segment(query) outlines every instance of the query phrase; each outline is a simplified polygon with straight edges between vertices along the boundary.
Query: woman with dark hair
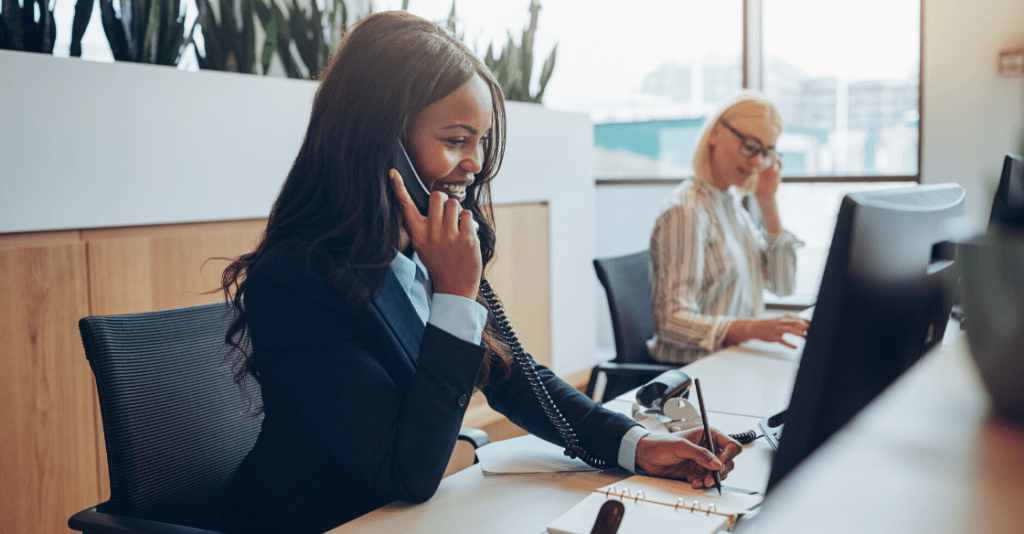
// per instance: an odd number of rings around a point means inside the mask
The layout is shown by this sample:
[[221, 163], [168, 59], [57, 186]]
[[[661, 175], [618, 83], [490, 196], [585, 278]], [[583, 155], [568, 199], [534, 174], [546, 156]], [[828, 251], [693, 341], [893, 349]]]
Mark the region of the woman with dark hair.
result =
[[[367, 16], [349, 31], [322, 77], [303, 144], [270, 215], [265, 234], [254, 251], [238, 258], [224, 272], [222, 283], [237, 315], [226, 336], [240, 357], [236, 378], [255, 377], [260, 386], [264, 419], [258, 440], [233, 477], [227, 499], [226, 527], [232, 532], [323, 532], [396, 499], [414, 502], [429, 500], [440, 483], [474, 388], [482, 389], [491, 406], [528, 431], [565, 448], [568, 441], [546, 415], [522, 364], [510, 365], [511, 350], [478, 289], [483, 270], [494, 254], [495, 237], [488, 188], [500, 164], [504, 149], [505, 119], [502, 91], [487, 68], [465, 45], [437, 25], [401, 11]], [[698, 445], [704, 433], [650, 435], [631, 419], [602, 408], [539, 365], [536, 376], [573, 429], [579, 445], [596, 463], [689, 480], [696, 488], [713, 484], [709, 469], [727, 474], [741, 449], [735, 441], [714, 431], [719, 456]], [[426, 217], [417, 210], [392, 162], [402, 143], [431, 195]]]

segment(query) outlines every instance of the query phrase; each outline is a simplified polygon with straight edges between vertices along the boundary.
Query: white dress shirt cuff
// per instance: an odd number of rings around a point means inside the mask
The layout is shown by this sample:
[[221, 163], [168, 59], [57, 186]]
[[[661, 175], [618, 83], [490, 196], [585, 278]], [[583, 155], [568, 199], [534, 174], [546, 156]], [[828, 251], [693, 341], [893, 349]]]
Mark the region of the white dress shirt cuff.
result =
[[631, 428], [622, 438], [618, 454], [618, 462], [619, 466], [633, 473], [639, 473], [636, 467], [636, 450], [638, 441], [650, 432], [642, 426], [637, 425]]
[[773, 235], [765, 233], [765, 237], [768, 250], [772, 250], [787, 247], [798, 248], [802, 247], [806, 244], [789, 231], [783, 229], [780, 233]]
[[432, 298], [428, 323], [462, 340], [479, 345], [481, 343], [482, 335], [487, 319], [487, 309], [476, 301], [458, 295], [435, 293]]

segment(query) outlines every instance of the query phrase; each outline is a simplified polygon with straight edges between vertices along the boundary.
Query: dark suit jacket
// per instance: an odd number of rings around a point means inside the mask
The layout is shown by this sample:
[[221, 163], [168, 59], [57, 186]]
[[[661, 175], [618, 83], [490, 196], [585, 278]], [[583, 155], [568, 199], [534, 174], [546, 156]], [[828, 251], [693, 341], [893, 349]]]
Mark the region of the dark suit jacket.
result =
[[[466, 408], [459, 400], [472, 395], [485, 350], [483, 346], [466, 342], [430, 325], [425, 327], [390, 269], [382, 294], [372, 302], [351, 304], [319, 274], [320, 268], [308, 266], [304, 255], [270, 251], [251, 269], [245, 282], [245, 304], [265, 415], [259, 438], [234, 475], [228, 494], [226, 524], [230, 532], [322, 532], [395, 500], [421, 502], [430, 498], [437, 488], [455, 444]], [[622, 436], [636, 422], [604, 409], [540, 366], [541, 377], [559, 408], [574, 428], [582, 445], [598, 458], [615, 463]], [[565, 443], [545, 415], [521, 371], [515, 367], [507, 380], [483, 388], [491, 406], [525, 429], [563, 447]]]

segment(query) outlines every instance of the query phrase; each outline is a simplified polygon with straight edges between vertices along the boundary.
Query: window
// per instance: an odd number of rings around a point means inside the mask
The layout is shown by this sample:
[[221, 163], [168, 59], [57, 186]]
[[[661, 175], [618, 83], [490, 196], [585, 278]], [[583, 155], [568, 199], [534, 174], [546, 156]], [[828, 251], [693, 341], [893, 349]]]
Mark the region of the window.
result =
[[763, 7], [763, 92], [778, 105], [786, 124], [784, 135], [779, 139], [779, 147], [784, 156], [785, 176], [792, 178], [854, 178], [860, 181], [881, 178], [915, 180], [918, 173], [920, 36], [920, 3], [916, 0], [866, 0], [854, 3], [831, 0], [760, 0]]

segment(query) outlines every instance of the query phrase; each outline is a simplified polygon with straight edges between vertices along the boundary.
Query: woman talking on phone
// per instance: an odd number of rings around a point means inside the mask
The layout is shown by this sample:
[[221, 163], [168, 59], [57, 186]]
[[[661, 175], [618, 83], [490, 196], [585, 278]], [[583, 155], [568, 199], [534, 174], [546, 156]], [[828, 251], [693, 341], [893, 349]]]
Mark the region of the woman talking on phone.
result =
[[[694, 179], [683, 181], [667, 199], [653, 231], [650, 244], [652, 314], [656, 331], [647, 348], [655, 360], [685, 364], [725, 347], [755, 338], [794, 347], [782, 334], [805, 337], [809, 321], [791, 315], [762, 319], [762, 290], [766, 288], [780, 296], [791, 294], [795, 284], [795, 249], [803, 243], [782, 227], [775, 197], [780, 181], [781, 161], [774, 145], [782, 130], [782, 120], [775, 106], [758, 92], [743, 91], [728, 101], [705, 122], [693, 156]], [[763, 219], [762, 228], [758, 228], [733, 191], [752, 193]]]
[[[403, 12], [384, 12], [364, 18], [350, 30], [322, 76], [303, 143], [270, 214], [266, 230], [256, 248], [227, 267], [221, 282], [237, 313], [227, 335], [238, 356], [237, 378], [253, 375], [259, 382], [264, 418], [257, 442], [236, 471], [227, 495], [226, 528], [234, 532], [323, 532], [394, 500], [424, 502], [435, 493], [457, 439], [469, 397], [480, 388], [491, 406], [525, 429], [564, 448], [571, 444], [545, 413], [536, 390], [544, 389], [572, 429], [573, 452], [597, 464], [684, 479], [699, 487], [712, 485], [711, 469], [727, 474], [741, 448], [733, 439], [713, 431], [718, 457], [699, 445], [704, 433], [648, 434], [631, 419], [602, 408], [545, 369], [511, 361], [514, 351], [480, 292], [481, 277], [496, 248], [488, 190], [503, 156], [505, 126], [504, 97], [492, 74], [466, 46], [437, 25]], [[403, 145], [430, 195], [425, 216], [416, 206], [395, 166]]]

